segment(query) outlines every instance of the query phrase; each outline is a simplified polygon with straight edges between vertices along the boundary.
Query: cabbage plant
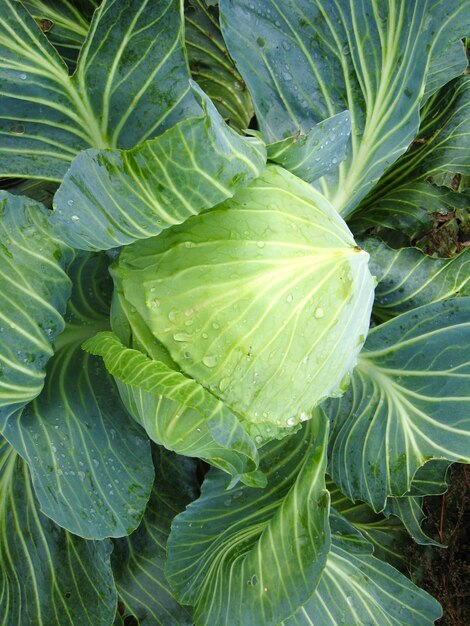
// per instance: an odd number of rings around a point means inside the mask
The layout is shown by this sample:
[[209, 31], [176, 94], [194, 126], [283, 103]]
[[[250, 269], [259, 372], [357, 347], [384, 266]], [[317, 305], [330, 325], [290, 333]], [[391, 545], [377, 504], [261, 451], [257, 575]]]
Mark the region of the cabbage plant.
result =
[[470, 34], [470, 13], [464, 0], [257, 0], [103, 0], [3, 0], [0, 6], [0, 424], [0, 623], [5, 625], [302, 626], [431, 624], [442, 615], [439, 603], [415, 583], [405, 556], [408, 540], [433, 547], [441, 545], [422, 530], [424, 496], [445, 493], [449, 464], [470, 462], [470, 256], [464, 237], [455, 240], [454, 256], [426, 255], [417, 244], [441, 222], [452, 220], [468, 228], [470, 199], [470, 90], [465, 37]]

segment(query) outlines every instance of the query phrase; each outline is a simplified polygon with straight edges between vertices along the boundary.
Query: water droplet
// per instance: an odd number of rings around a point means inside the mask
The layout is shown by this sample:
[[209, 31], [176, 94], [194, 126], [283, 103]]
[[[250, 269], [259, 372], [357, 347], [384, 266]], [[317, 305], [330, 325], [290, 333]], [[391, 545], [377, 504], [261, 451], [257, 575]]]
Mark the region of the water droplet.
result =
[[263, 440], [263, 439], [260, 435], [256, 435], [258, 436], [255, 436], [255, 441], [257, 444], [261, 444]]
[[190, 308], [185, 311], [185, 315], [186, 317], [190, 317], [194, 313], [194, 309], [192, 308]]
[[72, 215], [71, 218], [72, 221], [76, 222], [80, 220], [79, 216], [75, 215]]
[[202, 336], [203, 339], [207, 339], [208, 338], [208, 334], [205, 332], [203, 332], [201, 336]]
[[73, 206], [74, 204], [74, 200], [70, 199], [67, 201], [67, 205], [69, 206]]
[[27, 79], [27, 75], [25, 73], [21, 73], [20, 75], [19, 73], [19, 77], [21, 80], [25, 80]]
[[294, 417], [290, 417], [289, 419], [288, 417], [287, 424], [289, 426], [294, 426], [295, 424], [295, 419]]
[[265, 246], [265, 242], [261, 241], [258, 241], [256, 245], [257, 245], [258, 248], [264, 248]]
[[192, 337], [190, 334], [186, 333], [177, 333], [173, 335], [174, 340], [178, 342], [185, 342], [190, 341]]
[[171, 309], [168, 314], [168, 318], [171, 322], [175, 322], [180, 314], [178, 310], [174, 309]]
[[220, 328], [219, 324], [217, 322], [213, 322], [212, 324], [212, 328], [216, 330]]
[[286, 299], [287, 302], [290, 303], [294, 300], [292, 299], [294, 299], [292, 294], [289, 294]]
[[207, 355], [203, 357], [202, 362], [205, 366], [210, 368], [215, 367], [216, 363], [217, 365], [218, 357], [215, 355]]
[[78, 475], [81, 480], [83, 481], [85, 479], [85, 475], [86, 476], [84, 471], [78, 471]]
[[300, 415], [300, 420], [303, 422], [308, 420], [308, 414], [304, 411], [302, 411]]
[[190, 241], [186, 241], [185, 243], [185, 247], [188, 248], [192, 248], [196, 247], [196, 244], [194, 242]]
[[338, 159], [335, 157], [333, 157], [332, 162], [333, 164], [337, 164], [338, 163]]
[[322, 307], [318, 307], [315, 309], [314, 316], [316, 319], [320, 319], [324, 317], [325, 314], [323, 309]]
[[224, 378], [222, 378], [219, 383], [219, 388], [222, 392], [226, 390], [230, 383], [230, 378], [226, 377]]

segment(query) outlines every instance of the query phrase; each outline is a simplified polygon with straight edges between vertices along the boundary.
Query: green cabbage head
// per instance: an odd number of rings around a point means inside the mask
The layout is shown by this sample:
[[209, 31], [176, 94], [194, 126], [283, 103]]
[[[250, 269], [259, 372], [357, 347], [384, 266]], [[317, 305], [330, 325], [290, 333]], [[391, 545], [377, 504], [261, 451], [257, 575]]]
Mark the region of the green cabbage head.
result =
[[278, 166], [271, 165], [250, 185], [222, 204], [152, 238], [124, 247], [113, 270], [119, 306], [115, 306], [114, 328], [122, 333], [124, 317], [132, 330], [133, 346], [197, 382], [230, 409], [258, 441], [308, 419], [313, 408], [329, 396], [341, 394], [345, 378], [353, 367], [368, 331], [374, 286], [368, 267], [368, 254], [357, 246], [345, 222], [323, 196], [310, 185]]

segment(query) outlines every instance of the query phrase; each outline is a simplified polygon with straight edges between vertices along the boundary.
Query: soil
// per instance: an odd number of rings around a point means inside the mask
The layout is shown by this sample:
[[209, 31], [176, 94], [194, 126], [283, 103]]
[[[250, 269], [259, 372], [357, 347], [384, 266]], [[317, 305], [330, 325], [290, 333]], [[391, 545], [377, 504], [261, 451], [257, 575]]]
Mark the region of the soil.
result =
[[443, 617], [435, 623], [439, 626], [470, 626], [470, 468], [464, 465], [456, 464], [450, 468], [450, 488], [444, 495], [425, 498], [424, 508], [427, 518], [423, 524], [423, 529], [430, 536], [438, 540], [446, 546], [445, 548], [419, 546], [415, 544], [409, 547], [409, 559], [417, 569], [413, 577], [415, 583], [427, 591], [439, 601], [443, 608]]

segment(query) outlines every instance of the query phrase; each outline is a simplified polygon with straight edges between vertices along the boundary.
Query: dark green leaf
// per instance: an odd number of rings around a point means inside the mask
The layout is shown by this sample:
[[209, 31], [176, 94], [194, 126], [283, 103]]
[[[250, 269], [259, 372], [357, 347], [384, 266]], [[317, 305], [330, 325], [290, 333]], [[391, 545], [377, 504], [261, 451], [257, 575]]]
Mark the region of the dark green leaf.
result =
[[191, 74], [193, 78], [210, 97], [223, 117], [233, 127], [240, 131], [247, 128], [253, 114], [253, 108], [250, 95], [243, 80], [229, 56], [220, 30], [218, 10], [210, 7], [210, 3], [205, 0], [185, 0], [185, 40]]
[[331, 506], [345, 518], [373, 546], [374, 556], [392, 565], [402, 571], [408, 571], [408, 562], [406, 556], [406, 547], [412, 542], [400, 520], [394, 516], [385, 517], [382, 513], [378, 514], [367, 504], [359, 501], [353, 502], [345, 496], [332, 481], [328, 480], [326, 484], [330, 494]]
[[317, 589], [312, 597], [293, 618], [282, 623], [286, 626], [336, 626], [340, 624], [363, 626], [432, 626], [441, 615], [441, 609], [437, 601], [388, 564], [384, 563], [372, 555], [372, 548], [346, 520], [337, 514], [333, 514], [330, 518], [332, 535], [332, 542], [326, 565]]
[[2, 582], [0, 623], [5, 626], [21, 625], [56, 626], [107, 626], [112, 623], [116, 609], [116, 596], [110, 563], [111, 547], [109, 541], [86, 541], [60, 528], [40, 511], [32, 487], [27, 466], [7, 443], [0, 437], [0, 578]]
[[180, 457], [159, 447], [154, 449], [156, 480], [145, 515], [140, 526], [130, 537], [115, 541], [112, 562], [115, 579], [118, 592], [126, 608], [126, 614], [136, 616], [142, 625], [155, 626], [193, 626], [190, 608], [179, 605], [173, 597], [164, 574], [164, 567], [166, 559], [166, 545], [172, 519], [197, 497], [198, 487], [196, 476], [197, 462], [191, 459]]
[[8, 417], [36, 397], [43, 388], [46, 364], [53, 353], [52, 344], [64, 326], [63, 315], [71, 289], [70, 281], [64, 271], [71, 252], [49, 236], [48, 211], [40, 204], [30, 199], [0, 191], [0, 429], [4, 428]]
[[57, 230], [66, 241], [80, 249], [107, 249], [156, 235], [169, 226], [183, 222], [189, 217], [213, 206], [232, 196], [238, 188], [246, 185], [260, 174], [266, 160], [265, 147], [259, 139], [243, 138], [225, 124], [208, 98], [194, 85], [193, 90], [203, 109], [202, 115], [184, 120], [162, 135], [129, 151], [100, 151], [92, 149], [82, 153], [75, 159], [54, 199], [55, 211], [52, 218]]
[[351, 130], [351, 122], [349, 112], [345, 111], [315, 125], [311, 130], [268, 145], [268, 159], [281, 165], [286, 169], [308, 182], [312, 182], [336, 169], [339, 163], [345, 158]]
[[439, 173], [445, 172], [470, 175], [470, 160], [468, 156], [470, 149], [470, 75], [459, 77], [447, 85], [431, 98], [422, 111], [422, 120], [417, 137], [406, 152], [382, 178], [369, 196], [364, 200], [361, 210], [377, 211], [387, 202], [389, 197], [396, 197], [397, 193], [426, 180]]
[[383, 513], [388, 516], [393, 515], [397, 517], [401, 520], [409, 534], [416, 543], [423, 545], [430, 545], [442, 547], [442, 545], [425, 534], [421, 527], [423, 521], [425, 517], [422, 507], [422, 497], [410, 496], [405, 497], [389, 498]]
[[101, 0], [44, 0], [22, 0], [22, 3], [35, 18], [41, 29], [66, 62], [71, 72], [75, 69], [79, 53], [87, 34], [94, 10], [99, 6]]
[[195, 622], [200, 626], [222, 624], [246, 626], [273, 625], [293, 614], [313, 593], [323, 570], [329, 547], [329, 533], [328, 522], [329, 500], [324, 481], [326, 459], [327, 421], [319, 411], [297, 434], [266, 446], [261, 451], [261, 466], [268, 476], [268, 486], [262, 492], [242, 485], [226, 491], [224, 474], [212, 469], [204, 481], [200, 498], [174, 519], [168, 543], [167, 576], [180, 602], [195, 605]]
[[65, 331], [57, 337], [56, 346], [57, 351], [48, 364], [45, 385], [39, 397], [23, 409], [19, 415], [10, 418], [3, 433], [30, 466], [34, 486], [42, 511], [62, 527], [85, 538], [98, 539], [127, 535], [139, 525], [153, 483], [153, 469], [148, 438], [124, 409], [111, 376], [107, 373], [101, 361], [83, 352], [80, 346], [82, 341], [98, 330], [109, 327], [109, 296], [106, 292], [106, 279], [110, 283], [107, 270], [108, 260], [104, 255], [83, 255], [72, 264], [69, 271], [74, 283], [72, 298], [67, 307]]
[[130, 148], [162, 132], [188, 116], [197, 114], [199, 109], [190, 92], [188, 81], [189, 75], [183, 47], [183, 24], [179, 0], [165, 0], [156, 4], [150, 0], [143, 0], [137, 5], [131, 0], [105, 0], [94, 15], [87, 38], [82, 48], [76, 73], [70, 78], [64, 62], [31, 16], [17, 0], [4, 0], [0, 6], [0, 135], [2, 139], [0, 151], [0, 174], [6, 176], [22, 176], [60, 181], [78, 152], [91, 146], [97, 148]]
[[351, 380], [350, 388], [341, 399], [328, 401], [328, 409], [332, 422], [332, 432], [330, 444], [330, 471], [334, 480], [352, 501], [357, 498], [369, 502], [377, 511], [384, 508], [387, 496], [401, 496], [410, 490], [412, 480], [418, 468], [431, 459], [446, 459], [450, 461], [470, 462], [470, 364], [468, 346], [470, 342], [470, 297], [464, 297], [440, 302], [413, 309], [375, 328], [370, 332]]
[[[363, 0], [360, 4], [349, 0], [287, 0], [281, 3], [276, 0], [220, 0], [222, 31], [229, 50], [250, 90], [257, 118], [266, 141], [271, 142], [309, 130], [315, 123], [346, 109], [350, 111], [353, 130], [348, 158], [340, 164], [338, 176], [328, 177], [322, 189], [334, 206], [344, 215], [350, 214], [385, 171], [407, 148], [418, 131], [420, 110], [430, 58], [438, 59], [449, 45], [454, 44], [470, 30], [470, 14], [461, 0], [424, 0], [417, 2]], [[434, 66], [432, 89], [437, 88], [438, 76]]]
[[415, 248], [392, 249], [378, 239], [368, 239], [362, 244], [371, 257], [369, 266], [372, 274], [376, 277], [378, 282], [375, 293], [374, 314], [384, 321], [401, 313], [425, 304], [430, 304], [456, 296], [470, 296], [470, 248], [449, 259], [438, 259], [427, 256]]
[[404, 240], [403, 245], [410, 245], [410, 241], [415, 241], [422, 233], [430, 230], [433, 226], [436, 218], [441, 218], [449, 213], [462, 211], [466, 213], [470, 208], [470, 194], [458, 193], [443, 187], [438, 187], [427, 182], [411, 182], [388, 192], [385, 197], [376, 199], [372, 205], [361, 210], [354, 214], [348, 222], [354, 234], [363, 236], [366, 231], [370, 229], [375, 233], [379, 233], [383, 236], [382, 231], [389, 233], [396, 238], [397, 232]]

